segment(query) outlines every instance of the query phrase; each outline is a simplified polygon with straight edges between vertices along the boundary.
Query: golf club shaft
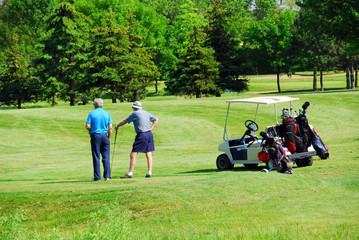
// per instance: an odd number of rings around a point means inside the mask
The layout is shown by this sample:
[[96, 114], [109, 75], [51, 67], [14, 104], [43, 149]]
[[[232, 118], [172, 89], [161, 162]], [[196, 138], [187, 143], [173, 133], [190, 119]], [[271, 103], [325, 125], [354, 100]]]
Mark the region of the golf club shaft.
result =
[[116, 143], [117, 135], [117, 130], [115, 134], [114, 146], [112, 159], [110, 169], [112, 174], [112, 169], [114, 157]]

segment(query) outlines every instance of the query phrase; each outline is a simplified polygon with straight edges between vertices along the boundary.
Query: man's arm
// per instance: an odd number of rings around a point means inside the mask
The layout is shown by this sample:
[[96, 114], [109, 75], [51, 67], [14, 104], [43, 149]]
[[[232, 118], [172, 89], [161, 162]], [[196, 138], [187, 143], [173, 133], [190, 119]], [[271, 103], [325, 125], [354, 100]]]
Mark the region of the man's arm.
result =
[[152, 123], [151, 128], [151, 132], [157, 124], [159, 120], [157, 117], [156, 120]]
[[126, 120], [122, 120], [119, 124], [116, 125], [115, 130], [118, 131], [118, 128], [126, 124], [128, 122]]
[[110, 139], [112, 132], [113, 129], [112, 124], [109, 124], [108, 130], [108, 134], [107, 134], [109, 139]]
[[87, 123], [85, 127], [89, 132], [91, 129], [91, 124]]

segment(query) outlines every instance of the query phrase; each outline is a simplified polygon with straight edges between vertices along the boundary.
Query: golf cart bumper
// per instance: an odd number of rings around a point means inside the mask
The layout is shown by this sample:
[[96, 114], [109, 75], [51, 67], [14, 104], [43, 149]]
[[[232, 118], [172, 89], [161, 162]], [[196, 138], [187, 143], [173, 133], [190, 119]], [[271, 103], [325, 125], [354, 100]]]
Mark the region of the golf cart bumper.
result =
[[314, 146], [311, 146], [309, 147], [307, 152], [295, 153], [290, 153], [285, 147], [286, 153], [286, 154], [288, 157], [290, 159], [295, 161], [297, 159], [302, 159], [312, 157], [317, 155], [317, 153], [313, 147]]

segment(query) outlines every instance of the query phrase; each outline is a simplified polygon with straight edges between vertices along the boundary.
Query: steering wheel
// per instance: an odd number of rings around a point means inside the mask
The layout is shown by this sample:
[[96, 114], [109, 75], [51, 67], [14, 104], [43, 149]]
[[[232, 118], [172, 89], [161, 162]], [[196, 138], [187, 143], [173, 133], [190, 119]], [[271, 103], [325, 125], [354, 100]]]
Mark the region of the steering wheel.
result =
[[248, 143], [247, 147], [248, 147], [253, 144], [254, 140], [255, 142], [255, 136], [254, 138], [251, 134], [252, 130], [254, 132], [258, 130], [258, 126], [257, 123], [256, 123], [252, 120], [246, 120], [245, 122], [245, 126], [247, 129], [243, 136], [242, 137], [239, 142], [242, 143], [246, 135], [250, 136], [251, 138], [251, 142]]
[[254, 132], [258, 130], [258, 126], [257, 123], [252, 120], [246, 120], [245, 123], [245, 127], [251, 132], [253, 131]]

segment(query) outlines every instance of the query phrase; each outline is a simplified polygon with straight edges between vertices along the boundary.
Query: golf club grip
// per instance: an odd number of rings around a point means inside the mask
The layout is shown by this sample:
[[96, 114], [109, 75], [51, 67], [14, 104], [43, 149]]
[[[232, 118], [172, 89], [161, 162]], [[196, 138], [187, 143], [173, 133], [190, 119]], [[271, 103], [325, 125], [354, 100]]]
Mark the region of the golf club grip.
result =
[[263, 139], [267, 139], [268, 137], [268, 136], [265, 132], [262, 131], [261, 133], [260, 131], [260, 135]]
[[307, 101], [303, 104], [302, 108], [305, 110], [309, 107], [307, 106], [310, 106], [310, 103]]

